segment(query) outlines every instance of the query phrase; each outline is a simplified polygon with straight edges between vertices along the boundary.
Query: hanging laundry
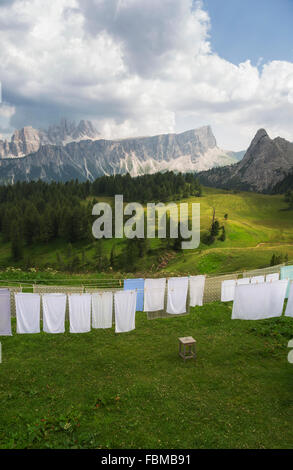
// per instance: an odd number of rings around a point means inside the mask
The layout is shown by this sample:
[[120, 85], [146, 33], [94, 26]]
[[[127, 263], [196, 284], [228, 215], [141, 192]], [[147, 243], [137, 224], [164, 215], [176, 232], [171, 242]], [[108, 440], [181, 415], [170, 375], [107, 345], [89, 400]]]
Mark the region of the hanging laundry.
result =
[[136, 279], [125, 279], [124, 282], [124, 290], [136, 290], [137, 294], [137, 298], [136, 311], [143, 311], [144, 307], [144, 279], [140, 278]]
[[[281, 280], [285, 280], [285, 279], [289, 281], [293, 281], [293, 266], [285, 266], [281, 268], [281, 274], [280, 276]], [[286, 294], [286, 298], [290, 297], [289, 296], [289, 289], [290, 287], [288, 283], [288, 286]]]
[[43, 312], [43, 331], [54, 334], [63, 333], [65, 332], [65, 321], [66, 303], [67, 299], [66, 294], [52, 293], [54, 294], [43, 294], [42, 298]]
[[250, 283], [250, 278], [241, 278], [243, 279], [238, 279], [236, 284], [239, 285], [249, 285]]
[[172, 278], [168, 279], [168, 286], [167, 309], [167, 313], [177, 315], [187, 313], [187, 298], [189, 281], [188, 277], [183, 277], [181, 278]]
[[16, 311], [17, 325], [17, 333], [22, 334], [27, 334], [40, 333], [40, 294], [24, 293], [16, 293], [15, 296]]
[[10, 336], [12, 335], [11, 326], [11, 314], [10, 295], [10, 291], [7, 289], [0, 289], [0, 336]]
[[221, 289], [221, 301], [224, 302], [234, 301], [234, 296], [236, 284], [236, 280], [226, 280], [222, 282]]
[[285, 316], [289, 317], [293, 317], [293, 283], [291, 280], [289, 283], [289, 296], [286, 309]]
[[277, 282], [245, 285], [236, 286], [235, 291], [235, 298], [233, 306], [232, 319], [251, 320], [257, 320], [278, 317], [282, 315], [287, 285], [287, 281], [275, 281]]
[[69, 304], [69, 311], [70, 329], [70, 333], [85, 333], [90, 332], [91, 328], [91, 294], [71, 294], [68, 296]]
[[190, 306], [193, 307], [199, 306], [203, 306], [203, 302], [205, 283], [206, 278], [203, 274], [198, 276], [192, 276], [189, 278], [190, 298]]
[[279, 273], [274, 273], [270, 274], [267, 274], [266, 277], [266, 282], [271, 282], [278, 281], [280, 277]]
[[155, 312], [159, 311], [164, 310], [165, 298], [165, 293], [166, 281], [165, 277], [160, 279], [145, 279], [144, 288], [144, 312]]
[[96, 329], [100, 329], [112, 328], [113, 304], [113, 292], [101, 292], [97, 293], [92, 293], [92, 328]]
[[130, 291], [122, 291], [114, 293], [115, 315], [115, 332], [118, 333], [128, 332], [135, 329], [135, 321], [136, 307], [137, 295], [136, 291]]
[[264, 283], [265, 281], [265, 276], [255, 276], [251, 278], [251, 284], [257, 284]]

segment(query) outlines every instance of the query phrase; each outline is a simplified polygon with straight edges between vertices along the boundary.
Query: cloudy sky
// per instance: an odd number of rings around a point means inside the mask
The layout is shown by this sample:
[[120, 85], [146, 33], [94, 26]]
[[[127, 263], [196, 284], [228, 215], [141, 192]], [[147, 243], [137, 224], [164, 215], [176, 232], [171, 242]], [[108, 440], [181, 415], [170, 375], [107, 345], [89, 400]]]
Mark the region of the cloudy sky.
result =
[[0, 80], [2, 84], [2, 103], [0, 107], [0, 135], [7, 136], [16, 128], [31, 125], [35, 127], [46, 127], [63, 117], [76, 120], [91, 119], [105, 138], [148, 135], [170, 132], [178, 132], [208, 124], [212, 126], [220, 146], [225, 149], [239, 150], [247, 147], [258, 128], [265, 127], [272, 137], [280, 135], [293, 141], [293, 43], [292, 38], [293, 0], [71, 0], [0, 0]]

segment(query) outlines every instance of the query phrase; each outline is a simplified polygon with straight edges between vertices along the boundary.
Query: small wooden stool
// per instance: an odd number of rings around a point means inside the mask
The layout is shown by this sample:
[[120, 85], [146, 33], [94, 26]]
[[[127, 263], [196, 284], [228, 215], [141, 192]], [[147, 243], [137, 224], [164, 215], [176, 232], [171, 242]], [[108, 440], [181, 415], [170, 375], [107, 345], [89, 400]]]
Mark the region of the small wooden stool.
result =
[[[186, 358], [187, 359], [196, 359], [196, 340], [192, 337], [181, 337], [183, 338], [178, 338], [179, 342], [179, 355], [183, 358], [185, 363]], [[182, 350], [182, 345], [183, 347], [183, 353]]]

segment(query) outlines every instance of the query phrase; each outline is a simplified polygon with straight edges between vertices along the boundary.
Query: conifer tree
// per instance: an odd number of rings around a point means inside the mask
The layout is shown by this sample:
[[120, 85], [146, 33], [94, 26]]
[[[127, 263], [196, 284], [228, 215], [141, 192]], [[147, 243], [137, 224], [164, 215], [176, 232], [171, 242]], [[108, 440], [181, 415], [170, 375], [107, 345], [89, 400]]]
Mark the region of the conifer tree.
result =
[[21, 236], [17, 222], [15, 221], [12, 226], [12, 234], [11, 247], [11, 251], [12, 259], [15, 261], [19, 261], [24, 258], [23, 257], [23, 244]]

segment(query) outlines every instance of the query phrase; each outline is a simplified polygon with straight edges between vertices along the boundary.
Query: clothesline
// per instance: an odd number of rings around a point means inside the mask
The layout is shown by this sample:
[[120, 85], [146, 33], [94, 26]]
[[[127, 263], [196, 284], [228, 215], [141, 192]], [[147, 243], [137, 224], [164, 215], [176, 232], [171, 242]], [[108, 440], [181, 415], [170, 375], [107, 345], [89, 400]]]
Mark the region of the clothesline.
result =
[[[104, 292], [102, 296], [98, 294], [72, 294], [68, 295], [60, 293], [45, 294], [21, 293], [15, 294], [17, 327], [17, 334], [33, 334], [40, 333], [41, 317], [41, 299], [43, 310], [43, 330], [47, 333], [56, 334], [65, 332], [65, 320], [67, 297], [69, 306], [69, 321], [70, 333], [87, 333], [91, 331], [91, 328], [111, 328], [113, 323], [113, 300], [115, 306], [114, 310], [115, 314], [115, 329], [116, 333], [128, 332], [135, 328], [136, 297], [137, 295], [135, 291], [121, 291], [114, 294], [110, 292]], [[2, 327], [0, 321], [0, 334], [11, 335], [11, 322], [8, 307], [3, 316], [5, 322]], [[9, 303], [10, 297], [9, 292], [2, 292], [0, 296], [0, 301], [3, 305], [4, 298]]]
[[[202, 306], [205, 288], [206, 276], [199, 276], [147, 279], [138, 278], [124, 281], [124, 289], [112, 289], [89, 292], [62, 292], [54, 291], [58, 286], [51, 286], [53, 292], [23, 293], [14, 291], [17, 322], [17, 333], [40, 333], [41, 301], [43, 308], [43, 329], [49, 333], [59, 333], [64, 332], [65, 317], [67, 298], [69, 307], [70, 333], [85, 333], [91, 330], [91, 315], [98, 315], [92, 323], [100, 325], [105, 321], [109, 326], [112, 315], [112, 309], [114, 304], [116, 332], [132, 331], [135, 327], [135, 311], [141, 311], [152, 313], [162, 312], [169, 315], [180, 315], [189, 313], [189, 307]], [[221, 284], [221, 298], [222, 302], [234, 301], [232, 319], [255, 320], [269, 318], [282, 315], [285, 298], [289, 298], [286, 312], [286, 316], [293, 316], [293, 281], [293, 266], [283, 266], [280, 271], [261, 276], [252, 276], [240, 279], [225, 279]], [[12, 288], [1, 288], [0, 293], [0, 335], [11, 335], [11, 300]], [[105, 311], [107, 311], [107, 322], [105, 318]]]
[[[137, 309], [138, 292], [134, 289], [130, 290], [125, 289], [112, 292], [106, 291], [99, 293], [59, 293], [55, 292], [49, 293], [14, 293], [16, 309], [17, 329], [17, 334], [35, 334], [40, 332], [41, 308], [41, 302], [43, 309], [43, 330], [48, 333], [65, 333], [65, 317], [67, 300], [68, 298], [70, 333], [85, 333], [91, 331], [91, 318], [93, 325], [100, 325], [105, 323], [109, 326], [98, 326], [102, 328], [112, 328], [112, 310], [114, 305], [115, 319], [115, 331], [118, 333], [132, 331], [135, 327], [135, 314]], [[153, 312], [165, 309], [165, 294], [167, 285], [167, 313], [175, 315], [189, 313], [189, 281], [187, 277], [170, 279], [166, 284], [166, 279], [150, 280], [144, 282], [159, 283], [159, 289], [154, 285], [152, 289], [146, 289], [144, 293], [145, 301], [141, 310]], [[3, 308], [0, 314], [0, 335], [11, 335], [11, 294], [9, 289], [0, 289], [0, 302]]]

